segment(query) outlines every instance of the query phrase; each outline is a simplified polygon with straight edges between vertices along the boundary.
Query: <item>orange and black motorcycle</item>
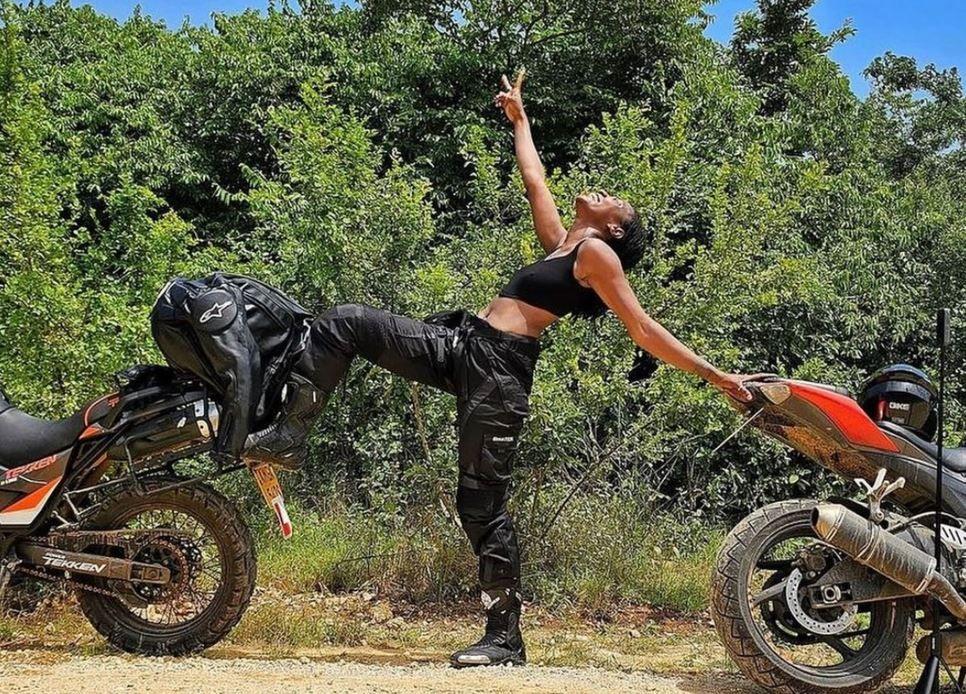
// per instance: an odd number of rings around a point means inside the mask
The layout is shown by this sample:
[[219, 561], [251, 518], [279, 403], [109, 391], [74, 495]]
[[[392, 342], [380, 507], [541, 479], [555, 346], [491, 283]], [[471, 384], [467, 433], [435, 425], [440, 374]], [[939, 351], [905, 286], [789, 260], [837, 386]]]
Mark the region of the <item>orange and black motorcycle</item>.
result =
[[[0, 393], [0, 597], [9, 583], [26, 577], [67, 582], [76, 592], [81, 609], [93, 626], [113, 644], [126, 651], [150, 655], [194, 653], [221, 640], [237, 623], [249, 604], [256, 578], [256, 562], [250, 530], [234, 504], [209, 484], [212, 480], [248, 467], [243, 463], [206, 459], [218, 429], [218, 408], [200, 381], [162, 366], [140, 366], [118, 374], [118, 391], [97, 399], [70, 418], [58, 421], [39, 420], [17, 409]], [[251, 469], [286, 538], [292, 531], [275, 473], [270, 466]]]

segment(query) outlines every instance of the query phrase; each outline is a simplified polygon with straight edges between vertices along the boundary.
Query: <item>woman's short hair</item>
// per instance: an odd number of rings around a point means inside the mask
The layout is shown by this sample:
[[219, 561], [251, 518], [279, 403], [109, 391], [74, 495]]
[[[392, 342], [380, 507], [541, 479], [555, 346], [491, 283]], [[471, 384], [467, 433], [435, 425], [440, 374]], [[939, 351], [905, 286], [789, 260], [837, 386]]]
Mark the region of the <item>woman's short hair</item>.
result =
[[622, 225], [625, 233], [621, 238], [614, 238], [608, 242], [618, 256], [625, 272], [636, 266], [644, 256], [646, 242], [644, 226], [640, 217], [636, 210], [632, 210], [631, 214]]

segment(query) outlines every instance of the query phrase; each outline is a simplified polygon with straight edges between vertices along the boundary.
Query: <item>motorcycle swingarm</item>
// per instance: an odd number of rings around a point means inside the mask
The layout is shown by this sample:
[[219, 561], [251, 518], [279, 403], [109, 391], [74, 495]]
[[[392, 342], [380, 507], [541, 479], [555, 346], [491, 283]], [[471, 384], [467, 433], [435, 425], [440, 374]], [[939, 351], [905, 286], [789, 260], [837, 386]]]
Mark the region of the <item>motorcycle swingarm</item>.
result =
[[25, 564], [72, 574], [81, 574], [104, 578], [155, 584], [166, 584], [171, 581], [170, 569], [158, 565], [82, 552], [65, 551], [52, 546], [26, 541], [15, 544], [15, 550], [18, 558]]
[[915, 594], [885, 577], [859, 563], [850, 557], [836, 565], [807, 588], [813, 606], [820, 609], [884, 601], [914, 596]]

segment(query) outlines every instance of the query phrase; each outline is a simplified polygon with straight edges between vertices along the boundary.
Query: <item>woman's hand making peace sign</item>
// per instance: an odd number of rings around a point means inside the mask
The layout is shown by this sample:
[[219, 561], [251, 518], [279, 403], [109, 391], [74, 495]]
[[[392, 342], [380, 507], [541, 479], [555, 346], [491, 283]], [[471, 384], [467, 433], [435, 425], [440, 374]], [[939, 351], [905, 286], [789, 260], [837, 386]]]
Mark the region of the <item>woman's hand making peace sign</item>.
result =
[[502, 108], [510, 122], [516, 124], [526, 118], [522, 98], [522, 85], [525, 75], [525, 70], [521, 68], [516, 77], [515, 82], [512, 86], [506, 75], [502, 75], [502, 82], [504, 90], [498, 93], [494, 99], [495, 105]]

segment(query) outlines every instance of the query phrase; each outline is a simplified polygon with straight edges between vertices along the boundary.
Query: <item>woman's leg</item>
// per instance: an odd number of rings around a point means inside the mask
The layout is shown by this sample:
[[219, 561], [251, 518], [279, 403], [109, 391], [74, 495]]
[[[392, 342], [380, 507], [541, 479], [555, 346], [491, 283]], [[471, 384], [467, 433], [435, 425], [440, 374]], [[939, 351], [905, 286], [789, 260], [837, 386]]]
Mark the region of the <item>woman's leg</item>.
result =
[[352, 360], [357, 354], [403, 377], [454, 392], [451, 376], [454, 330], [357, 304], [335, 306], [318, 317], [311, 326], [308, 344], [293, 369], [287, 384], [286, 402], [278, 419], [265, 429], [250, 435], [246, 443], [246, 456], [252, 460], [259, 460], [286, 467], [299, 467], [306, 456], [305, 441], [328, 398], [348, 369]]
[[308, 345], [295, 368], [296, 372], [306, 377], [324, 392], [329, 393], [335, 388], [348, 369], [353, 358], [358, 355], [402, 377], [439, 388], [451, 393], [455, 392], [452, 380], [452, 353], [454, 330], [445, 327], [430, 324], [361, 304], [346, 304], [333, 307], [322, 314], [312, 323]]
[[452, 663], [458, 666], [489, 665], [526, 662], [525, 650], [519, 627], [521, 600], [519, 592], [520, 576], [520, 557], [516, 533], [507, 509], [510, 475], [518, 438], [528, 412], [529, 382], [523, 384], [516, 376], [520, 370], [502, 368], [500, 350], [487, 350], [472, 361], [472, 366], [486, 377], [458, 401], [459, 459], [460, 478], [457, 493], [457, 507], [463, 528], [479, 558], [479, 579], [487, 615], [486, 635], [476, 644], [452, 655]]
[[[453, 655], [452, 662], [459, 666], [526, 662], [525, 650], [519, 628], [521, 601], [519, 593], [520, 561], [515, 530], [506, 508], [512, 460], [526, 415], [536, 353], [528, 346], [522, 352], [496, 341], [421, 322], [362, 305], [342, 305], [325, 312], [312, 325], [309, 344], [296, 369], [325, 394], [334, 390], [356, 355], [408, 379], [435, 386], [457, 395], [460, 478], [456, 504], [462, 524], [480, 561], [480, 581], [487, 610], [487, 632], [477, 644]], [[458, 355], [456, 348], [458, 337], [462, 337]]]

